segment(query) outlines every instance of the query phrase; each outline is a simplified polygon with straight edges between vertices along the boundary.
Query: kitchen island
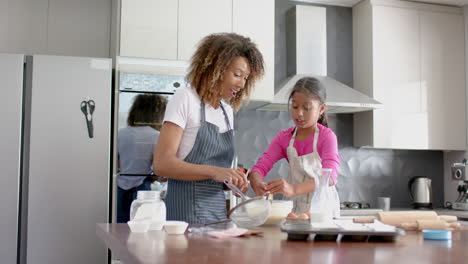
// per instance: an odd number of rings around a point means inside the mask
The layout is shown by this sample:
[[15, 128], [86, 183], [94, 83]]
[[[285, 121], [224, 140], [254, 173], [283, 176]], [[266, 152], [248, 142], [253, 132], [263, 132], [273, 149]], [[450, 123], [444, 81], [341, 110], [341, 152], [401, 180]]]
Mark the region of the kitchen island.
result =
[[187, 232], [183, 235], [168, 235], [163, 231], [153, 231], [145, 233], [131, 233], [127, 224], [97, 224], [96, 232], [98, 236], [112, 252], [112, 254], [118, 258], [125, 264], [174, 263], [279, 263], [380, 263], [413, 263], [466, 263], [468, 259], [468, 230], [453, 231], [452, 240], [440, 241], [424, 240], [421, 233], [413, 232], [408, 232], [403, 236], [399, 236], [395, 242], [333, 242], [311, 241], [287, 241], [287, 234], [280, 231], [279, 227], [262, 227], [258, 229], [264, 232], [262, 236], [252, 236], [244, 238], [238, 238], [218, 239], [209, 237], [205, 234]]

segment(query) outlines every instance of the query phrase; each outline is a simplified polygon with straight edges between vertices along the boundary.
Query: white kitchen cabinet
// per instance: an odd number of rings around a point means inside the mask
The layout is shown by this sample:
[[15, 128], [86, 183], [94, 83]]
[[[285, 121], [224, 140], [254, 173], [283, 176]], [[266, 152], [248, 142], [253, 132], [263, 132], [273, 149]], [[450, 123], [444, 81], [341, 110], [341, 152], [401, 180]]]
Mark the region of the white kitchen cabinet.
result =
[[232, 32], [232, 10], [233, 0], [199, 0], [195, 1], [191, 0], [179, 0], [178, 41], [178, 60], [186, 61], [190, 59], [194, 52], [199, 41], [204, 37], [212, 33], [225, 32]]
[[354, 114], [354, 145], [359, 146], [369, 146], [377, 148], [406, 149], [466, 150], [466, 141], [464, 59], [464, 40], [463, 17], [460, 9], [456, 8], [410, 3], [401, 4], [396, 1], [364, 1], [353, 8], [354, 87], [384, 104], [383, 109]]
[[[233, 32], [235, 32], [250, 38], [256, 43], [263, 56], [265, 63], [265, 76], [256, 85], [250, 99], [259, 104], [263, 102], [271, 102], [274, 96], [274, 26], [275, 6], [274, 1], [268, 0], [233, 0]], [[260, 20], [259, 17], [260, 13], [262, 14]]]
[[173, 60], [177, 60], [177, 35], [178, 13], [178, 1], [172, 0], [122, 0], [121, 5], [120, 49], [120, 56], [164, 59]]
[[444, 13], [425, 12], [420, 15], [421, 27], [421, 42], [425, 44], [421, 46], [421, 85], [426, 87], [429, 92], [427, 98], [428, 108], [427, 106], [428, 116], [432, 117], [428, 123], [428, 130], [431, 135], [430, 147], [438, 149], [461, 150], [466, 150], [466, 124], [465, 109], [466, 105], [465, 88], [464, 23], [462, 14], [457, 15]]
[[198, 42], [205, 36], [211, 33], [220, 32], [232, 32], [232, 0], [122, 0], [121, 5], [120, 53], [120, 56], [170, 60], [180, 60], [185, 61], [189, 60], [193, 53]]

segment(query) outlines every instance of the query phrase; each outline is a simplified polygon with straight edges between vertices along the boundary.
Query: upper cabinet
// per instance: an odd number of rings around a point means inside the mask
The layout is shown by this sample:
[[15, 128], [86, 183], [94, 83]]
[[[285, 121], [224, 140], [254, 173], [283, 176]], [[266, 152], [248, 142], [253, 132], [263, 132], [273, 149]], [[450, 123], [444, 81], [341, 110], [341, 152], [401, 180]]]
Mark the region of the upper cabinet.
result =
[[212, 33], [233, 32], [249, 37], [256, 43], [264, 58], [266, 75], [258, 82], [250, 98], [253, 102], [248, 107], [255, 107], [260, 106], [272, 101], [274, 94], [274, 18], [275, 14], [274, 1], [269, 0], [135, 0], [122, 0], [120, 14], [120, 49], [119, 56], [160, 60], [189, 61], [194, 52], [197, 45], [202, 38]]
[[211, 33], [218, 32], [232, 32], [232, 0], [122, 0], [121, 13], [120, 56], [170, 60], [189, 60], [201, 38]]
[[195, 50], [197, 44], [203, 37], [212, 33], [223, 32], [232, 32], [232, 10], [233, 0], [199, 0], [195, 1], [191, 0], [179, 0], [178, 50], [178, 60], [189, 60]]
[[0, 52], [10, 53], [59, 55], [97, 57], [109, 57], [110, 35], [111, 1], [86, 1], [64, 0], [24, 0], [18, 1], [9, 0], [0, 2]]
[[177, 60], [177, 35], [178, 13], [178, 1], [170, 0], [122, 0], [121, 5], [120, 51], [120, 56], [151, 58], [155, 58], [173, 60]]
[[[275, 10], [274, 1], [268, 0], [233, 0], [233, 32], [235, 32], [250, 38], [256, 43], [263, 56], [265, 64], [265, 76], [256, 85], [250, 99], [256, 103], [250, 103], [253, 108], [272, 101], [274, 96], [274, 38], [275, 24], [274, 20]], [[261, 14], [261, 19], [259, 18], [259, 14]]]
[[466, 150], [465, 74], [464, 30], [462, 10], [458, 8], [379, 0], [377, 1], [364, 1], [353, 8], [354, 87], [384, 104], [383, 109], [354, 115], [354, 142], [356, 146], [369, 146], [377, 148], [445, 150]]

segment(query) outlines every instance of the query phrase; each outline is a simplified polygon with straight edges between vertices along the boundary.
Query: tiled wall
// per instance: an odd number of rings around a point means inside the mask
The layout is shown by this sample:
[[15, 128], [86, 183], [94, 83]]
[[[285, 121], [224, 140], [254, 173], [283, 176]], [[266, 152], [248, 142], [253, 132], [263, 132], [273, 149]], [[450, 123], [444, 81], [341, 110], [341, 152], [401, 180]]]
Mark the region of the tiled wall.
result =
[[[413, 176], [419, 175], [426, 176], [432, 179], [435, 206], [441, 206], [444, 200], [443, 175], [444, 175], [443, 156], [442, 151], [414, 151], [355, 148], [352, 143], [353, 123], [351, 114], [329, 115], [329, 126], [337, 133], [339, 144], [339, 152], [342, 160], [339, 172], [337, 188], [342, 201], [362, 201], [369, 202], [373, 207], [377, 196], [392, 196], [392, 207], [410, 207], [411, 203], [407, 188], [407, 182]], [[240, 111], [236, 116], [236, 139], [238, 162], [247, 167], [251, 167], [266, 149], [269, 143], [279, 130], [288, 128], [293, 125], [287, 112], [249, 111]], [[327, 7], [327, 67], [328, 75], [348, 85], [353, 87], [352, 44], [352, 8], [338, 7]], [[276, 0], [275, 15], [275, 84], [279, 83], [286, 78], [287, 66], [286, 59], [285, 14], [287, 10], [294, 6], [297, 2]], [[267, 180], [279, 177], [286, 177], [289, 165], [284, 160], [277, 163], [268, 176]]]

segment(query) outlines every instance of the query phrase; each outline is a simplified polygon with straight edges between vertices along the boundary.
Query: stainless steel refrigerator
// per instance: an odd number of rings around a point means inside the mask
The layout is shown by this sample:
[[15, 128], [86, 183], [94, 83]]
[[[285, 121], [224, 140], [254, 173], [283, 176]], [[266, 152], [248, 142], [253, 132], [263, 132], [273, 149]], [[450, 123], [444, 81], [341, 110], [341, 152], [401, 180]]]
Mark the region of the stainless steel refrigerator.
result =
[[19, 214], [19, 190], [21, 151], [21, 141], [23, 86], [23, 66], [24, 56], [13, 54], [0, 54], [0, 89], [3, 99], [0, 105], [0, 123], [2, 126], [2, 130], [0, 138], [0, 167], [2, 172], [0, 175], [0, 186], [3, 186], [0, 194], [0, 263], [16, 263], [17, 259], [18, 228]]
[[[96, 223], [108, 222], [110, 159], [111, 59], [36, 55], [32, 56], [12, 55], [1, 54], [0, 59], [0, 67], [3, 81], [6, 77], [8, 91], [4, 99], [8, 104], [1, 104], [2, 109], [12, 114], [2, 118], [2, 123], [7, 117], [12, 126], [4, 126], [10, 139], [2, 137], [1, 158], [3, 163], [10, 165], [10, 173], [5, 173], [1, 179], [2, 186], [9, 192], [0, 192], [2, 201], [8, 201], [2, 211], [0, 263], [37, 263], [41, 264], [66, 263], [107, 263], [107, 251], [103, 243], [98, 240], [95, 233]], [[14, 57], [11, 62], [5, 58]]]

